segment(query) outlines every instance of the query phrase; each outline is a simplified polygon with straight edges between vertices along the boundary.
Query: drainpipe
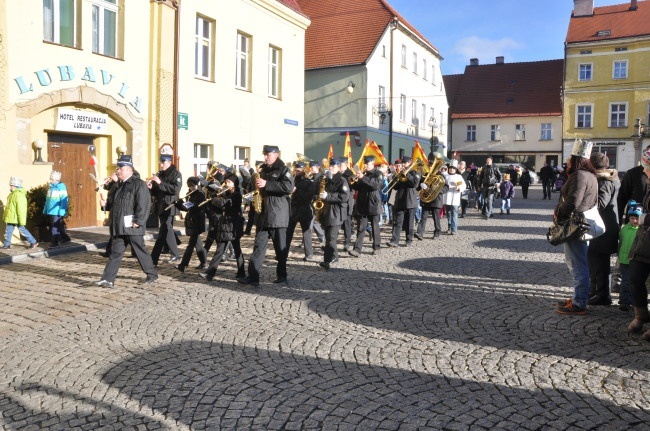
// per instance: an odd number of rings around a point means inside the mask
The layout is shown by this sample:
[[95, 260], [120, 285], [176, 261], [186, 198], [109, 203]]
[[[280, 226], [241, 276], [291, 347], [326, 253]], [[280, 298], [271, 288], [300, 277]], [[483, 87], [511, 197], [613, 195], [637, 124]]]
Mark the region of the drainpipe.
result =
[[399, 24], [399, 21], [397, 17], [393, 17], [391, 24], [390, 35], [390, 91], [389, 98], [390, 102], [389, 117], [389, 126], [388, 149], [388, 160], [389, 164], [392, 163], [392, 145], [393, 135], [394, 101], [393, 85], [394, 81], [394, 74], [393, 70], [394, 66], [394, 37], [393, 33], [397, 28]]
[[180, 1], [176, 0], [174, 1], [175, 11], [175, 24], [174, 47], [174, 72], [173, 95], [173, 158], [175, 166], [179, 167], [180, 166], [178, 158], [178, 104], [179, 60], [180, 21]]

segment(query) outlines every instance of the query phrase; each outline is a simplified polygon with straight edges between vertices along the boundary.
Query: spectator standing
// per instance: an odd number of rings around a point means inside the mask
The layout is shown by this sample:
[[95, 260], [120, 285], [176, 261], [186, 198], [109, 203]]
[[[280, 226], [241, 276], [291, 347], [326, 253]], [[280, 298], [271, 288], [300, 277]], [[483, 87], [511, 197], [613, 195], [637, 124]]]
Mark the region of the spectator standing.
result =
[[526, 198], [527, 200], [529, 187], [532, 181], [529, 170], [525, 167], [524, 167], [522, 172], [521, 175], [519, 182], [522, 189], [522, 195], [525, 200]]
[[501, 205], [501, 209], [500, 213], [503, 214], [505, 213], [510, 214], [511, 206], [511, 202], [515, 195], [515, 191], [514, 184], [510, 180], [510, 175], [506, 173], [503, 177], [503, 179], [500, 185], [500, 192], [502, 201]]
[[11, 177], [9, 182], [10, 192], [4, 209], [3, 220], [6, 224], [6, 228], [4, 244], [2, 249], [11, 249], [11, 239], [16, 226], [19, 231], [28, 241], [30, 245], [28, 249], [34, 249], [38, 244], [36, 240], [25, 226], [27, 221], [27, 210], [28, 206], [26, 192], [22, 185], [22, 179], [18, 177]]
[[540, 180], [542, 184], [543, 192], [543, 199], [551, 199], [552, 188], [553, 188], [555, 182], [556, 176], [555, 172], [552, 166], [547, 163], [546, 162], [540, 171]]
[[619, 297], [619, 309], [622, 311], [629, 311], [632, 303], [631, 290], [631, 283], [629, 266], [630, 262], [629, 256], [631, 248], [638, 231], [639, 225], [639, 218], [643, 211], [642, 206], [634, 201], [629, 201], [627, 215], [628, 223], [621, 228], [619, 234], [618, 260], [621, 275], [621, 279]]
[[44, 209], [43, 213], [49, 217], [51, 227], [52, 241], [49, 248], [54, 248], [71, 240], [67, 233], [64, 220], [69, 208], [69, 200], [66, 186], [61, 180], [62, 173], [57, 171], [53, 171], [50, 175], [50, 183], [46, 198]]

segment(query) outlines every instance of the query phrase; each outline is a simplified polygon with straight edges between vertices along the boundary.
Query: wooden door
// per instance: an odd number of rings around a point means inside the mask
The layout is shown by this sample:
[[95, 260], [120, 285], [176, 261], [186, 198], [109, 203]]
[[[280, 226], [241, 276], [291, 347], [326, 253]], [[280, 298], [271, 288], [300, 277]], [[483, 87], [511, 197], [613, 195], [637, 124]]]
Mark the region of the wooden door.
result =
[[48, 138], [48, 160], [53, 163], [52, 169], [62, 173], [62, 181], [66, 186], [69, 198], [71, 215], [66, 223], [69, 228], [96, 226], [97, 222], [97, 200], [96, 183], [89, 174], [96, 172], [90, 162], [91, 154], [88, 147], [93, 144], [93, 138], [80, 136], [51, 134]]

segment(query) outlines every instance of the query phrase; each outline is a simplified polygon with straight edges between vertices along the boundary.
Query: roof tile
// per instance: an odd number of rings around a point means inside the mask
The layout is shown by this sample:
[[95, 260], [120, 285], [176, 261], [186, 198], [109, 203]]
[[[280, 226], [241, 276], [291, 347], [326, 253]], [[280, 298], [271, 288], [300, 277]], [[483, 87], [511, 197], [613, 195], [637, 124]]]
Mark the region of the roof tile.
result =
[[[608, 6], [598, 7], [594, 8], [594, 13], [590, 16], [571, 17], [566, 39], [566, 43], [573, 43], [614, 39], [646, 35], [650, 35], [650, 2], [646, 1], [637, 1], [637, 10], [630, 10], [630, 3]], [[609, 30], [609, 34], [605, 33], [598, 33]]]

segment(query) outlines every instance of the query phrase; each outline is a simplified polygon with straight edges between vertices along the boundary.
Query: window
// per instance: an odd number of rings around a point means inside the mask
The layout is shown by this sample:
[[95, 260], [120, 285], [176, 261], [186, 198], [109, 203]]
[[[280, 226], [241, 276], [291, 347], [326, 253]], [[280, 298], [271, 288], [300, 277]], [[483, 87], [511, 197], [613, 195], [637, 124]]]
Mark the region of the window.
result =
[[77, 0], [43, 0], [43, 24], [44, 40], [63, 45], [72, 47], [76, 46], [76, 30]]
[[251, 38], [243, 33], [237, 33], [236, 60], [236, 88], [247, 90], [249, 90], [250, 85], [249, 80], [249, 71], [250, 65], [249, 63], [250, 47]]
[[424, 80], [427, 80], [427, 63], [426, 59], [423, 59], [422, 63], [423, 77]]
[[400, 121], [405, 122], [406, 120], [406, 97], [404, 94], [400, 95]]
[[386, 58], [386, 45], [382, 45], [382, 57], [385, 58]]
[[117, 15], [118, 9], [116, 4], [117, 0], [92, 0], [92, 48], [93, 52], [113, 57], [116, 57], [117, 37]]
[[627, 68], [628, 64], [627, 60], [622, 60], [624, 61], [614, 61], [613, 68], [613, 79], [625, 79], [628, 77], [627, 74]]
[[416, 124], [418, 123], [417, 112], [417, 101], [414, 99], [412, 99], [411, 114], [412, 117], [411, 122], [412, 124]]
[[407, 59], [406, 58], [407, 54], [406, 45], [402, 45], [401, 50], [401, 66], [404, 68], [406, 68]]
[[576, 128], [592, 128], [592, 105], [576, 105]]
[[196, 17], [195, 34], [195, 76], [201, 78], [212, 79], [211, 69], [212, 71], [212, 30], [213, 22], [199, 16]]
[[626, 116], [627, 108], [627, 103], [610, 103], [610, 122], [609, 127], [627, 127], [627, 114]]
[[281, 50], [273, 46], [269, 46], [268, 71], [268, 96], [274, 98], [280, 98], [281, 68]]
[[417, 53], [414, 52], [413, 55], [413, 73], [417, 75], [418, 71], [418, 62]]
[[515, 141], [522, 141], [526, 139], [525, 134], [525, 124], [516, 124], [515, 127]]
[[497, 125], [491, 125], [490, 136], [490, 140], [493, 141], [499, 141], [501, 140], [500, 129], [500, 125], [496, 124]]
[[435, 65], [432, 65], [431, 70], [431, 79], [432, 85], [435, 85], [436, 72]]
[[552, 124], [550, 123], [542, 123], [541, 126], [541, 133], [540, 140], [552, 140]]
[[235, 146], [234, 149], [234, 153], [233, 162], [236, 167], [238, 171], [239, 167], [244, 165], [244, 161], [249, 158], [250, 152], [250, 148], [248, 147], [241, 147]]
[[427, 126], [426, 121], [426, 115], [427, 111], [426, 106], [427, 105], [423, 104], [421, 106], [421, 117], [420, 125], [422, 129], [426, 129]]
[[385, 110], [386, 108], [385, 98], [386, 90], [384, 86], [379, 86], [378, 93], [378, 105], [379, 110]]
[[579, 64], [579, 81], [588, 81], [592, 80], [592, 64], [590, 63], [588, 64]]
[[207, 163], [211, 160], [211, 155], [212, 145], [202, 144], [194, 144], [194, 158], [193, 162], [195, 175], [201, 175], [206, 178], [207, 172]]
[[476, 141], [476, 125], [467, 125], [466, 128], [466, 141]]

